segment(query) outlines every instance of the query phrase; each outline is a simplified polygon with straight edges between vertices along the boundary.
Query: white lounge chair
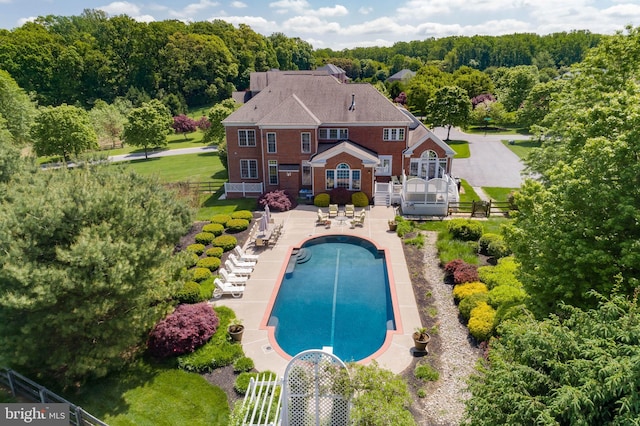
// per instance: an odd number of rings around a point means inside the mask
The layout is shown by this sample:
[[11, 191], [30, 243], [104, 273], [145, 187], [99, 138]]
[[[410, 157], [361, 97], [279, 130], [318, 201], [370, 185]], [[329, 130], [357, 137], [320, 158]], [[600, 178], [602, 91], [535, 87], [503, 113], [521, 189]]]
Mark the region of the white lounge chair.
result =
[[329, 218], [336, 217], [338, 216], [338, 212], [339, 212], [337, 204], [330, 204], [329, 207]]
[[318, 211], [316, 224], [320, 224], [325, 225], [328, 220], [329, 222], [329, 216], [326, 212], [325, 214], [319, 207]]
[[243, 250], [240, 246], [236, 246], [234, 249], [234, 253], [237, 255], [238, 259], [242, 261], [257, 262], [259, 257], [258, 255], [254, 255], [248, 254], [245, 252]]
[[353, 229], [357, 226], [361, 226], [363, 228], [366, 215], [364, 211], [362, 211], [357, 217], [350, 221], [352, 230]]
[[230, 260], [226, 260], [225, 263], [225, 267], [227, 271], [235, 275], [244, 276], [248, 276], [252, 273], [252, 269], [250, 268], [240, 268], [235, 266]]
[[355, 206], [352, 204], [346, 204], [345, 207], [345, 216], [348, 218], [354, 218], [355, 214]]
[[245, 276], [239, 276], [229, 272], [224, 268], [219, 268], [218, 272], [222, 277], [225, 282], [236, 285], [240, 284], [241, 285], [245, 285], [247, 281], [248, 278]]
[[257, 262], [242, 261], [233, 253], [229, 253], [229, 258], [233, 264], [237, 267], [244, 268], [251, 268], [255, 267], [256, 263]]
[[214, 287], [213, 298], [219, 298], [225, 294], [231, 294], [235, 298], [241, 297], [245, 289], [245, 285], [236, 285], [224, 282], [222, 282], [219, 278], [215, 278], [214, 281], [215, 289]]

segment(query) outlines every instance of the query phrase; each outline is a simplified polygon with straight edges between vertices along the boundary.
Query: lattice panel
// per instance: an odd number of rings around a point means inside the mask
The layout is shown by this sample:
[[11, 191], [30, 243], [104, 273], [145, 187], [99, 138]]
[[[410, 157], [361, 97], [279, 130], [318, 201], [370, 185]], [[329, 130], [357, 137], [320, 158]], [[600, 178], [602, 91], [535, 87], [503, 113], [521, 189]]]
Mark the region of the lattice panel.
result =
[[350, 406], [348, 397], [349, 379], [348, 372], [343, 362], [333, 355], [322, 351], [313, 350], [300, 353], [290, 361], [285, 372], [283, 387], [283, 426], [340, 426], [348, 424]]

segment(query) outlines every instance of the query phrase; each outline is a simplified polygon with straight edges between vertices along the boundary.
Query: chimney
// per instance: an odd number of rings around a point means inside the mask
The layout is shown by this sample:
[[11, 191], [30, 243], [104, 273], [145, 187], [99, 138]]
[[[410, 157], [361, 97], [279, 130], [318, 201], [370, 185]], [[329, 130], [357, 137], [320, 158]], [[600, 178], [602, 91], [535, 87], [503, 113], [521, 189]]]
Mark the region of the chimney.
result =
[[348, 109], [350, 111], [356, 110], [355, 109], [355, 95], [356, 94], [352, 93], [351, 105], [350, 106]]

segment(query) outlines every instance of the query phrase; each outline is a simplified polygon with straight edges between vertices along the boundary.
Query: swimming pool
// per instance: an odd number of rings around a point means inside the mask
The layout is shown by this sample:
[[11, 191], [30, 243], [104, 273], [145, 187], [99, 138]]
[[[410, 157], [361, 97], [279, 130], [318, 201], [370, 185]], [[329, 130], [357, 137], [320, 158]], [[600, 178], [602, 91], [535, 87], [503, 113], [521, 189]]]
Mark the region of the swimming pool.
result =
[[389, 283], [389, 272], [385, 252], [370, 241], [359, 237], [340, 235], [328, 235], [307, 240], [299, 249], [292, 250], [275, 297], [267, 325], [273, 327], [273, 335], [275, 345], [291, 357], [306, 349], [329, 349], [343, 361], [357, 361], [369, 357], [383, 346], [389, 333], [395, 330], [394, 305]]

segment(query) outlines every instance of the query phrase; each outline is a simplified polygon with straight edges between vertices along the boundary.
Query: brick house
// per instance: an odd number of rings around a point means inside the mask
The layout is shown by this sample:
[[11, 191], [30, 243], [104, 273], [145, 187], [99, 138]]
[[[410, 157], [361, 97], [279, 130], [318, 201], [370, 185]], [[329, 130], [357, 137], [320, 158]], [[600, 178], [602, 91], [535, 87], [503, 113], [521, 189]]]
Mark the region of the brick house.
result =
[[[354, 192], [361, 191], [377, 204], [401, 203], [412, 177], [426, 182], [421, 193], [429, 192], [431, 179], [444, 179], [449, 194], [450, 172], [454, 151], [430, 131], [407, 110], [394, 104], [370, 84], [348, 83], [333, 76], [326, 70], [310, 71], [272, 71], [252, 74], [252, 87], [246, 103], [223, 121], [227, 141], [229, 182], [225, 185], [226, 197], [231, 198], [254, 196], [277, 189], [285, 189], [292, 193], [314, 195], [342, 187]], [[414, 196], [413, 206], [420, 203], [419, 196]]]

